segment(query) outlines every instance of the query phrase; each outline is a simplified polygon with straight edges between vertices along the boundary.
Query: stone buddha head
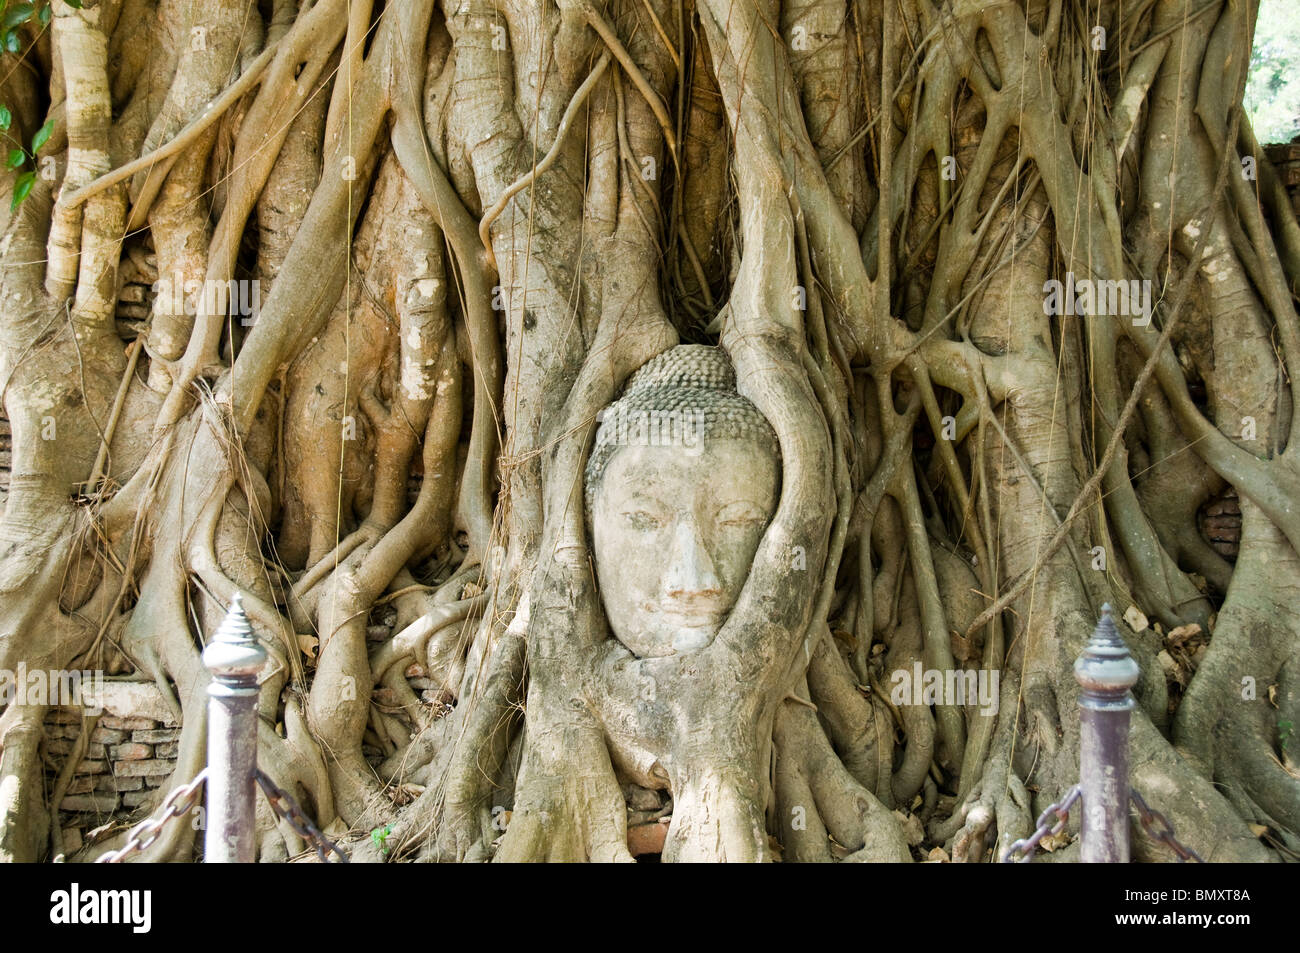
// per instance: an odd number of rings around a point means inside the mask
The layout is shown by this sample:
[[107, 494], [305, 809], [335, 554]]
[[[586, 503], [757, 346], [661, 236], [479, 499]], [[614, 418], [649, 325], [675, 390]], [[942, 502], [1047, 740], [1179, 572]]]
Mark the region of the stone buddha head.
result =
[[652, 359], [631, 377], [621, 398], [604, 410], [586, 472], [586, 504], [598, 583], [608, 622], [616, 638], [639, 657], [660, 657], [696, 651], [711, 643], [737, 601], [761, 538], [777, 506], [781, 468], [779, 446], [770, 424], [752, 403], [737, 392], [733, 367], [722, 348], [681, 344]]

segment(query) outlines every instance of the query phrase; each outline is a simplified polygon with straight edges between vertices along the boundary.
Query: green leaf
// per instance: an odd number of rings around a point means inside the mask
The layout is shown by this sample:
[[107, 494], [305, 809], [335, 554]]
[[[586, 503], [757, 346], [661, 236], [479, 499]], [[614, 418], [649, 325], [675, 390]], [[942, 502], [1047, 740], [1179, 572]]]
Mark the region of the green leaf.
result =
[[81, 9], [83, 5], [81, 0], [65, 0], [68, 6], [72, 7], [76, 9]]
[[15, 53], [19, 52], [21, 45], [20, 38], [16, 32], [11, 30], [3, 34], [3, 43], [4, 47], [8, 52]]
[[47, 3], [41, 7], [38, 13], [38, 20], [43, 25], [48, 25], [50, 22], [52, 14], [52, 7]]
[[380, 828], [375, 828], [370, 832], [372, 841], [376, 848], [380, 849], [383, 854], [387, 855], [389, 849], [385, 843], [393, 828], [393, 824], [389, 823]]
[[25, 153], [20, 149], [14, 149], [10, 151], [7, 164], [10, 169], [15, 169], [23, 165], [26, 159]]
[[11, 206], [11, 211], [17, 208], [20, 203], [28, 196], [34, 184], [36, 176], [35, 171], [28, 171], [19, 176], [15, 181]]
[[3, 18], [3, 29], [10, 29], [26, 22], [36, 10], [34, 4], [29, 2], [16, 4], [6, 9]]
[[10, 128], [12, 121], [12, 112], [6, 105], [0, 105], [0, 131], [6, 131]]
[[49, 138], [54, 128], [54, 119], [51, 118], [37, 131], [32, 140], [32, 152], [35, 153], [41, 148]]

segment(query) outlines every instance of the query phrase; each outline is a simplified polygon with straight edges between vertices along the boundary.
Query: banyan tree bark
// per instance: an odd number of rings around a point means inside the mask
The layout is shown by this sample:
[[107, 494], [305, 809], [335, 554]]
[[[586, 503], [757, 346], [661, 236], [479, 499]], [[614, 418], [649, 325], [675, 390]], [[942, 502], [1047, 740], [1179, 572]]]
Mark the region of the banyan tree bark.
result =
[[[1140, 609], [1123, 631], [1143, 670], [1131, 739], [1136, 786], [1207, 860], [1272, 860], [1300, 851], [1300, 783], [1290, 729], [1300, 718], [1300, 477], [1292, 387], [1300, 348], [1300, 228], [1240, 109], [1255, 16], [1253, 2], [964, 3], [933, 0], [320, 0], [181, 4], [168, 0], [53, 1], [49, 27], [30, 21], [0, 83], [17, 140], [54, 121], [0, 244], [0, 378], [13, 441], [11, 486], [0, 525], [0, 668], [95, 669], [154, 681], [184, 723], [173, 788], [204, 764], [204, 641], [237, 591], [272, 659], [261, 687], [261, 766], [365, 859], [631, 860], [628, 827], [664, 821], [663, 860], [987, 860], [1020, 836], [1078, 774], [1077, 694], [1070, 671], [1103, 602]], [[697, 654], [637, 659], [610, 636], [586, 531], [582, 475], [601, 411], [646, 361], [681, 342], [720, 344], [781, 445], [780, 499], [735, 606], [714, 643]], [[43, 707], [15, 701], [0, 714], [0, 858], [37, 861], [58, 852], [58, 806], [44, 794]], [[1242, 501], [1240, 552], [1227, 561], [1197, 531], [1196, 511], [1230, 484]], [[967, 675], [995, 696], [898, 701], [890, 685], [914, 670]], [[1172, 698], [1161, 653], [1171, 632], [1196, 624], [1209, 646]], [[304, 846], [268, 816], [258, 819], [262, 859], [286, 859]], [[173, 824], [146, 856], [190, 860], [195, 831]], [[118, 298], [136, 281], [154, 282], [146, 321], [122, 320]], [[86, 847], [79, 860], [121, 845], [121, 832]]]

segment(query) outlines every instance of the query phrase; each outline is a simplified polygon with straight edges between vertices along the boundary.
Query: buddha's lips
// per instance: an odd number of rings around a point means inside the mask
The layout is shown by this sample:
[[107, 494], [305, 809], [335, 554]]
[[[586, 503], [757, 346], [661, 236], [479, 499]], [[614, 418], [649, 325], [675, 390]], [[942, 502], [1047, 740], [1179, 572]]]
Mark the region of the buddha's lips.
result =
[[708, 628], [720, 626], [726, 615], [726, 610], [719, 608], [698, 608], [680, 607], [668, 608], [646, 604], [644, 608], [664, 620], [668, 625], [679, 628]]

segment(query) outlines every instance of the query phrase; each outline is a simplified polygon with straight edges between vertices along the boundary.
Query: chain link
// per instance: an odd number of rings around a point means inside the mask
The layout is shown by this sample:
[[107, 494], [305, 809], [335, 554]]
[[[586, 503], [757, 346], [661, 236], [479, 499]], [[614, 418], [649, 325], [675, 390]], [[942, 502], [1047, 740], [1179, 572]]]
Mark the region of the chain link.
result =
[[[260, 770], [257, 770], [255, 776], [257, 782], [262, 788], [274, 813], [289, 824], [294, 831], [314, 849], [322, 863], [350, 863], [349, 858], [331, 841], [321, 832], [290, 795], [278, 788], [271, 779]], [[334, 854], [338, 859], [334, 861], [329, 860], [329, 853]]]
[[[1031, 860], [1041, 840], [1050, 834], [1060, 834], [1068, 820], [1069, 808], [1081, 797], [1081, 786], [1075, 785], [1062, 800], [1049, 806], [1038, 819], [1038, 827], [1031, 837], [1014, 842], [1001, 857], [1003, 863], [1014, 862], [1025, 863]], [[1202, 863], [1203, 859], [1193, 850], [1180, 843], [1176, 838], [1173, 826], [1162, 813], [1150, 808], [1136, 789], [1131, 789], [1131, 799], [1138, 813], [1141, 826], [1151, 838], [1167, 846], [1177, 857], [1180, 863], [1190, 860]]]
[[1193, 850], [1180, 843], [1176, 838], [1173, 826], [1163, 814], [1149, 807], [1136, 789], [1131, 789], [1131, 800], [1138, 812], [1140, 823], [1147, 834], [1155, 840], [1166, 845], [1177, 857], [1179, 864], [1191, 859], [1201, 864], [1205, 861]]
[[[1039, 817], [1036, 831], [1029, 838], [1018, 840], [1011, 844], [1003, 854], [1000, 862], [1007, 863], [1013, 862], [1026, 863], [1031, 861], [1040, 841], [1049, 834], [1056, 835], [1063, 831], [1068, 821], [1069, 809], [1081, 796], [1081, 787], [1075, 784], [1061, 800], [1048, 806]], [[1051, 818], [1056, 818], [1055, 824]]]
[[129, 856], [143, 851], [155, 841], [168, 822], [188, 812], [198, 799], [199, 793], [207, 777], [206, 767], [189, 783], [173, 790], [164, 800], [155, 815], [138, 824], [130, 830], [126, 843], [119, 850], [106, 852], [95, 859], [95, 863], [121, 863]]

